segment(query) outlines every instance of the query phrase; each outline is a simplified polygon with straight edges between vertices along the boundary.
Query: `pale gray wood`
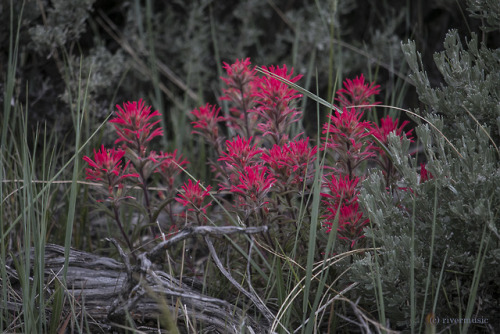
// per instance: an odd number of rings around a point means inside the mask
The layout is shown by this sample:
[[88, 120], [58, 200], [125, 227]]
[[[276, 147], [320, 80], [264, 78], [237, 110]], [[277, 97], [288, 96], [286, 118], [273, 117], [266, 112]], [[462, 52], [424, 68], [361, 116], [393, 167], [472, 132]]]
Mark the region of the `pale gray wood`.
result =
[[[158, 317], [161, 316], [158, 299], [164, 300], [171, 313], [177, 311], [178, 319], [185, 319], [187, 310], [187, 318], [197, 323], [197, 328], [206, 333], [267, 333], [268, 324], [265, 320], [258, 322], [255, 315], [227, 301], [205, 295], [195, 288], [161, 270], [150, 261], [149, 256], [158, 260], [159, 248], [155, 252], [139, 254], [135, 266], [130, 266], [128, 257], [119, 249], [124, 261], [120, 262], [114, 259], [71, 249], [69, 255], [69, 264], [66, 283], [68, 300], [73, 300], [75, 314], [83, 314], [94, 332], [114, 332], [120, 328], [112, 323], [127, 324], [126, 318], [131, 317], [141, 331], [158, 333], [156, 325]], [[45, 250], [45, 276], [48, 297], [54, 292], [56, 280], [63, 281], [62, 270], [64, 263], [64, 247], [47, 243]], [[10, 279], [10, 286], [16, 290], [20, 290], [17, 274], [11, 260], [7, 263]], [[178, 322], [180, 332], [186, 332], [182, 320]], [[19, 310], [21, 303], [12, 303], [10, 308]], [[179, 300], [183, 309], [174, 307]], [[201, 229], [199, 233], [205, 235], [206, 229]], [[65, 306], [67, 312], [70, 304], [66, 301]]]

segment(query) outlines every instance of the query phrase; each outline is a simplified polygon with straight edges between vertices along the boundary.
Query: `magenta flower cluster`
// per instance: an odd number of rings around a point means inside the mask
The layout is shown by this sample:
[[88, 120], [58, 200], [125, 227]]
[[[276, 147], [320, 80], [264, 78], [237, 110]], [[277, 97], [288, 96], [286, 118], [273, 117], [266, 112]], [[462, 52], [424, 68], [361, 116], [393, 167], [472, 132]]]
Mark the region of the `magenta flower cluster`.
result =
[[[322, 197], [323, 223], [328, 233], [336, 220], [339, 239], [347, 241], [352, 248], [363, 236], [363, 229], [369, 222], [359, 206], [358, 197], [363, 176], [360, 170], [363, 162], [370, 160], [379, 164], [384, 174], [391, 176], [394, 172], [390, 165], [390, 160], [375, 142], [373, 136], [386, 146], [389, 133], [394, 132], [399, 136], [411, 134], [411, 130], [405, 133], [406, 121], [399, 125], [399, 121], [388, 116], [382, 119], [380, 125], [363, 120], [364, 113], [371, 111], [380, 102], [372, 100], [380, 91], [380, 86], [365, 82], [363, 75], [344, 82], [344, 87], [337, 92], [336, 100], [339, 104], [339, 109], [329, 116], [323, 128], [320, 148], [311, 144], [312, 140], [307, 137], [291, 139], [291, 125], [301, 119], [302, 113], [296, 107], [296, 100], [302, 96], [276, 76], [294, 83], [300, 79], [301, 75], [293, 76], [293, 69], [277, 66], [263, 67], [263, 71], [270, 75], [259, 76], [248, 58], [231, 64], [224, 63], [227, 76], [221, 78], [226, 85], [221, 100], [228, 101], [230, 106], [229, 113], [226, 117], [220, 116], [220, 108], [208, 104], [192, 111], [194, 133], [202, 135], [218, 157], [212, 164], [221, 191], [226, 191], [236, 198], [233, 209], [242, 212], [246, 219], [256, 212], [262, 221], [271, 221], [270, 217], [291, 217], [284, 207], [292, 208], [294, 199], [308, 192], [315, 175], [315, 163], [318, 151], [325, 152], [329, 158], [325, 176], [322, 182], [323, 190]], [[224, 142], [221, 135], [224, 125], [234, 137]]]
[[[367, 163], [376, 163], [385, 175], [389, 186], [396, 174], [390, 159], [381, 147], [387, 145], [390, 132], [411, 139], [412, 130], [406, 131], [407, 121], [401, 123], [389, 116], [382, 118], [379, 124], [364, 120], [364, 115], [380, 103], [373, 98], [380, 92], [380, 86], [365, 82], [363, 75], [344, 82], [344, 87], [337, 92], [336, 99], [338, 106], [323, 125], [319, 146], [313, 145], [314, 140], [300, 133], [300, 124], [293, 125], [301, 120], [302, 113], [297, 107], [297, 101], [302, 95], [282, 81], [297, 82], [301, 78], [285, 65], [264, 67], [260, 75], [247, 57], [232, 64], [223, 63], [227, 75], [221, 78], [225, 85], [221, 99], [229, 105], [228, 113], [224, 115], [219, 106], [207, 104], [191, 111], [193, 134], [200, 136], [212, 151], [210, 163], [217, 187], [204, 186], [198, 181], [188, 181], [178, 189], [175, 181], [188, 162], [176, 151], [170, 153], [150, 151], [149, 145], [153, 138], [164, 135], [159, 123], [160, 113], [145, 105], [143, 101], [124, 103], [110, 122], [114, 125], [117, 138], [114, 144], [122, 144], [119, 148], [106, 149], [103, 145], [93, 158], [83, 157], [89, 165], [86, 171], [87, 179], [104, 185], [102, 192], [115, 210], [117, 223], [123, 231], [118, 213], [119, 203], [128, 198], [126, 183], [143, 189], [143, 202], [150, 220], [148, 225], [154, 225], [159, 210], [165, 210], [171, 218], [171, 228], [183, 220], [189, 224], [207, 224], [213, 203], [210, 197], [216, 195], [229, 211], [235, 212], [245, 224], [277, 224], [279, 231], [295, 224], [298, 218], [298, 201], [302, 201], [312, 188], [320, 154], [327, 157], [321, 185], [323, 190], [321, 196], [322, 222], [328, 234], [335, 225], [339, 238], [353, 248], [363, 239], [363, 229], [369, 222], [361, 207], [358, 199]], [[153, 198], [149, 192], [148, 183], [154, 176], [159, 178], [165, 191], [159, 191]], [[422, 165], [421, 183], [432, 177]], [[176, 203], [184, 208], [181, 213], [172, 206]]]
[[[120, 204], [125, 199], [135, 200], [134, 197], [126, 195], [131, 188], [136, 187], [142, 189], [143, 204], [147, 213], [147, 224], [150, 228], [153, 235], [161, 233], [154, 228], [156, 224], [155, 217], [159, 216], [159, 210], [165, 210], [171, 218], [171, 224], [169, 231], [177, 231], [174, 216], [202, 223], [205, 219], [206, 208], [211, 205], [210, 201], [205, 203], [209, 194], [210, 186], [204, 190], [199, 182], [194, 183], [190, 181], [184, 185], [176, 198], [172, 195], [177, 193], [175, 181], [184, 167], [188, 163], [176, 150], [172, 152], [156, 152], [149, 149], [150, 143], [154, 138], [163, 135], [163, 131], [159, 125], [161, 115], [157, 110], [152, 112], [150, 107], [141, 100], [137, 102], [125, 102], [122, 107], [117, 105], [116, 117], [109, 121], [114, 125], [117, 137], [115, 144], [122, 143], [119, 148], [106, 149], [103, 145], [100, 151], [94, 151], [94, 158], [86, 156], [82, 158], [90, 165], [86, 170], [86, 179], [102, 185], [101, 192], [111, 205], [115, 219], [124, 239], [132, 251], [133, 244], [129, 239], [129, 234], [124, 229], [119, 212]], [[151, 196], [148, 184], [153, 175], [158, 175], [161, 181], [163, 190], [158, 192], [156, 197]], [[186, 212], [175, 213], [172, 204], [174, 199], [186, 208]]]

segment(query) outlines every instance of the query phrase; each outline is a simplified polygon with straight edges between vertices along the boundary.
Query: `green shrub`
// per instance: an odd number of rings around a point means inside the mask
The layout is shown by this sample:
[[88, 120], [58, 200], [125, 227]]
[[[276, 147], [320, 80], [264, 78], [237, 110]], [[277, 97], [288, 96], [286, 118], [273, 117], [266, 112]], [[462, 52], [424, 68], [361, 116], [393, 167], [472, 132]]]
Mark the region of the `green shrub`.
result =
[[[365, 181], [361, 199], [373, 225], [365, 232], [375, 247], [382, 247], [376, 257], [371, 254], [354, 262], [350, 279], [359, 283], [364, 294], [364, 303], [376, 305], [379, 312], [383, 301], [386, 319], [398, 329], [409, 329], [412, 323], [421, 330], [424, 317], [431, 312], [440, 318], [488, 318], [492, 329], [498, 322], [497, 311], [500, 286], [496, 278], [500, 276], [500, 245], [499, 241], [500, 185], [499, 151], [495, 144], [499, 142], [500, 118], [500, 55], [497, 49], [489, 49], [484, 42], [479, 45], [477, 35], [473, 34], [464, 47], [457, 32], [452, 29], [445, 38], [444, 51], [434, 54], [435, 62], [444, 80], [442, 87], [432, 88], [422, 63], [422, 59], [413, 42], [403, 43], [403, 51], [412, 71], [411, 77], [423, 106], [418, 112], [427, 120], [414, 119], [421, 124], [415, 129], [427, 162], [426, 169], [432, 174], [432, 178], [424, 182], [419, 179], [417, 157], [409, 155], [409, 142], [393, 137], [389, 147], [403, 182], [399, 188], [386, 193], [384, 180], [380, 174], [374, 174]], [[496, 2], [485, 2], [482, 12], [488, 13], [485, 20], [491, 24], [490, 18], [500, 16]], [[462, 324], [459, 331], [466, 332], [468, 327], [475, 332], [487, 329], [484, 325]], [[500, 31], [494, 24], [487, 29]], [[442, 134], [427, 124], [432, 123]], [[476, 2], [471, 10], [478, 11]], [[442, 323], [437, 329], [446, 328]], [[383, 295], [380, 300], [380, 287]]]

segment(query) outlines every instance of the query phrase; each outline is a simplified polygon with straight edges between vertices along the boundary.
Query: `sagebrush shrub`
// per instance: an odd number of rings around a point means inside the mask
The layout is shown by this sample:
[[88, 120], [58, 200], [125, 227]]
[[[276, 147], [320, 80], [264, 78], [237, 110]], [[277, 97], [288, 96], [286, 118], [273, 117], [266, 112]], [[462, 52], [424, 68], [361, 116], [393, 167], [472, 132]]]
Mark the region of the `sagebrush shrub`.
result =
[[[456, 31], [451, 30], [445, 38], [444, 51], [435, 54], [434, 58], [445, 82], [439, 87], [432, 87], [422, 64], [421, 57], [412, 41], [402, 46], [413, 73], [410, 77], [414, 83], [423, 106], [418, 112], [427, 120], [415, 119], [420, 124], [414, 132], [422, 146], [427, 164], [421, 167], [420, 175], [415, 171], [418, 166], [417, 158], [409, 155], [409, 142], [389, 135], [387, 145], [392, 157], [391, 162], [401, 175], [401, 186], [411, 191], [399, 191], [396, 197], [384, 192], [385, 178], [380, 172], [372, 175], [363, 183], [360, 199], [371, 223], [366, 232], [368, 242], [382, 249], [377, 259], [372, 256], [357, 259], [352, 268], [352, 280], [362, 283], [357, 293], [362, 293], [364, 302], [379, 304], [383, 297], [387, 319], [399, 329], [409, 329], [412, 322], [420, 325], [427, 314], [432, 313], [440, 317], [463, 318], [481, 317], [488, 318], [495, 328], [497, 320], [496, 311], [500, 287], [494, 278], [500, 275], [498, 265], [500, 258], [499, 238], [500, 176], [498, 147], [500, 124], [500, 58], [497, 50], [488, 49], [484, 44], [478, 45], [478, 38], [474, 33], [464, 47]], [[474, 330], [486, 329], [485, 325], [460, 324], [462, 330], [475, 325]], [[378, 279], [381, 284], [383, 296], [376, 293]], [[490, 3], [487, 16], [496, 13]], [[415, 294], [413, 302], [409, 292], [413, 287]], [[426, 122], [433, 124], [441, 133], [429, 126]], [[410, 319], [413, 311], [417, 319]], [[415, 267], [411, 273], [410, 263]]]

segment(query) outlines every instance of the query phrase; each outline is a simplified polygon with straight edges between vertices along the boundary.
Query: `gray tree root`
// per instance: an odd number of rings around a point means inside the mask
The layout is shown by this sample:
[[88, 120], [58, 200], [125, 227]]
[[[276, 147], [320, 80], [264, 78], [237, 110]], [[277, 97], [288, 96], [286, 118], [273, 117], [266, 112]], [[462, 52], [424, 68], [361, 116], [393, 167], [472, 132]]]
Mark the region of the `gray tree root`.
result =
[[[69, 264], [65, 283], [66, 300], [63, 315], [72, 312], [85, 321], [94, 333], [119, 331], [125, 327], [135, 327], [138, 331], [158, 333], [159, 322], [164, 333], [176, 333], [176, 328], [172, 326], [172, 318], [177, 315], [179, 332], [191, 333], [195, 332], [208, 333], [268, 333], [269, 323], [272, 315], [258, 297], [249, 292], [244, 291], [251, 303], [259, 301], [251, 311], [243, 309], [224, 300], [202, 294], [200, 288], [182, 281], [157, 268], [152, 261], [161, 259], [161, 249], [165, 249], [173, 243], [195, 235], [216, 236], [238, 233], [263, 233], [263, 228], [252, 228], [246, 229], [235, 227], [220, 228], [200, 227], [181, 231], [173, 238], [161, 243], [150, 252], [139, 254], [135, 265], [130, 266], [130, 260], [117, 243], [110, 239], [117, 247], [122, 257], [122, 262], [110, 258], [71, 249], [69, 255]], [[47, 244], [45, 251], [45, 288], [47, 299], [55, 292], [57, 282], [63, 282], [64, 248], [57, 245]], [[10, 280], [10, 287], [21, 296], [19, 278], [12, 261], [8, 261], [7, 270]], [[21, 312], [19, 300], [8, 305], [11, 310]], [[233, 279], [227, 271], [224, 274], [232, 284]], [[214, 261], [218, 261], [215, 252], [211, 252]], [[262, 320], [258, 321], [258, 315], [252, 312], [260, 312]], [[242, 287], [236, 287], [241, 291]]]

